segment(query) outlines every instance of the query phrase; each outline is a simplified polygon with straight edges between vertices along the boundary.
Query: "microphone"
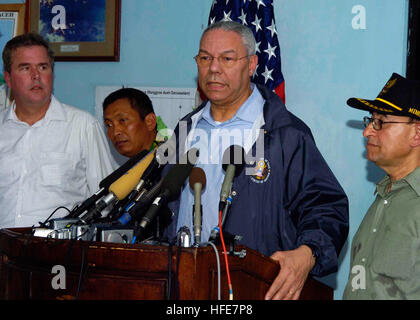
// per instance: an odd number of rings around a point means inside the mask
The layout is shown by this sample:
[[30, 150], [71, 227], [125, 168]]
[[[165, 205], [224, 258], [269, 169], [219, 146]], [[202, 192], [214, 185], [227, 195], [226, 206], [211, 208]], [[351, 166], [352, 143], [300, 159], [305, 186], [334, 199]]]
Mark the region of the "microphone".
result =
[[109, 205], [114, 202], [118, 200], [123, 200], [137, 184], [143, 174], [150, 164], [154, 158], [155, 151], [151, 151], [147, 155], [125, 174], [118, 179], [110, 185], [108, 194], [104, 196], [98, 201], [93, 209], [89, 210], [87, 214], [82, 217], [81, 220], [86, 223], [90, 222], [93, 219], [101, 215], [101, 211], [102, 211]]
[[[133, 240], [133, 244], [136, 239], [144, 233], [144, 231], [148, 225], [155, 217], [162, 206], [167, 204], [172, 199], [179, 195], [185, 181], [194, 167], [197, 156], [193, 157], [193, 153], [197, 154], [198, 150], [196, 148], [192, 148], [184, 155], [183, 160], [173, 166], [162, 180], [161, 191], [159, 195], [155, 199], [150, 207], [139, 223], [139, 227]], [[193, 158], [194, 163], [189, 162]]]
[[190, 242], [191, 244], [190, 238], [191, 240], [191, 233], [188, 227], [186, 226], [184, 226], [180, 228], [177, 233], [177, 246], [182, 247], [190, 247]]
[[99, 185], [100, 188], [104, 188], [108, 189], [110, 185], [118, 179], [130, 169], [145, 157], [149, 152], [150, 151], [144, 150], [143, 150], [133, 157], [127, 160], [125, 163], [112, 173], [101, 181]]
[[160, 176], [162, 170], [165, 165], [160, 160], [160, 155], [156, 153], [154, 157], [150, 164], [144, 172], [139, 182], [133, 191], [136, 191], [132, 198], [136, 203], [140, 200], [147, 191], [146, 188], [150, 188], [150, 187]]
[[99, 188], [100, 188], [97, 192], [87, 199], [81, 204], [73, 209], [70, 214], [67, 215], [66, 218], [75, 218], [79, 216], [95, 204], [96, 201], [105, 194], [108, 190], [110, 185], [119, 178], [131, 168], [145, 156], [148, 152], [147, 150], [143, 150], [135, 156], [129, 159], [121, 166], [102, 180], [99, 184]]
[[233, 145], [226, 149], [223, 155], [222, 166], [226, 173], [221, 187], [219, 209], [223, 210], [226, 204], [231, 191], [232, 186], [234, 177], [239, 176], [243, 168], [245, 163], [244, 156], [244, 150], [241, 146]]
[[206, 176], [204, 170], [198, 167], [194, 167], [191, 172], [189, 178], [189, 183], [190, 187], [194, 192], [193, 218], [194, 243], [196, 247], [201, 241], [202, 217], [201, 194], [206, 185]]
[[[111, 221], [118, 219], [121, 219], [120, 223], [127, 224], [131, 219], [130, 211], [139, 201], [148, 195], [148, 190], [157, 182], [160, 177], [163, 167], [167, 164], [163, 161], [161, 161], [161, 154], [156, 152], [154, 157], [150, 164], [144, 172], [139, 182], [131, 192], [124, 200], [119, 202], [117, 207], [116, 205], [110, 214], [108, 214], [107, 219]], [[152, 194], [151, 196], [156, 196], [156, 194]]]
[[139, 199], [132, 202], [126, 207], [124, 214], [117, 220], [123, 225], [125, 225], [131, 221], [131, 220], [136, 221], [139, 217], [143, 210], [141, 210], [155, 198], [160, 190], [162, 185], [163, 179], [161, 179], [158, 183], [153, 186], [148, 192], [143, 192], [138, 196], [142, 196]]
[[[225, 171], [225, 177], [221, 189], [219, 207], [219, 211], [222, 211], [222, 215], [220, 225], [223, 225], [229, 206], [231, 202], [230, 195], [234, 177], [237, 177], [242, 171], [245, 163], [244, 156], [244, 150], [241, 146], [233, 145], [226, 149], [223, 155], [222, 166]], [[220, 231], [218, 226], [212, 229], [210, 236], [210, 239], [216, 239]]]

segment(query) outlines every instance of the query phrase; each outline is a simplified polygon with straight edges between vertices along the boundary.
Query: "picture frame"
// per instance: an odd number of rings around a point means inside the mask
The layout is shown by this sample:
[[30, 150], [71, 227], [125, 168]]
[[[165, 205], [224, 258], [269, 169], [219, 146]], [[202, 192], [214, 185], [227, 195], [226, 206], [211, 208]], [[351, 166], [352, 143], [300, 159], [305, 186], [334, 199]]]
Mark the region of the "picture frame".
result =
[[101, 0], [89, 1], [57, 0], [53, 1], [45, 0], [27, 0], [28, 8], [28, 25], [29, 31], [36, 32], [45, 38], [50, 44], [55, 54], [55, 61], [119, 61], [120, 57], [120, 40], [121, 0]]
[[[0, 49], [2, 53], [7, 42], [14, 37], [18, 35], [23, 34], [26, 30], [26, 4], [17, 3], [15, 4], [0, 4]], [[6, 108], [12, 104], [13, 100], [13, 96], [4, 79], [3, 63], [1, 58], [0, 61], [0, 110]]]

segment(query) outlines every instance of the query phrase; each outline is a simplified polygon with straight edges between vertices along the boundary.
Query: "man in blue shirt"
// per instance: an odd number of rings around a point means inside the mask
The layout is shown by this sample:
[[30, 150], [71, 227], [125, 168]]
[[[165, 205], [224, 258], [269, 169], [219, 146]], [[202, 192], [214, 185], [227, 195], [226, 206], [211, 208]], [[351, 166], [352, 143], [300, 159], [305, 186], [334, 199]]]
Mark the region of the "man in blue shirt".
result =
[[[239, 144], [245, 150], [246, 167], [234, 180], [231, 193], [232, 202], [223, 227], [224, 231], [243, 237], [240, 243], [271, 257], [280, 263], [280, 271], [267, 293], [265, 299], [298, 299], [308, 275], [322, 276], [337, 271], [337, 258], [348, 234], [348, 202], [344, 192], [316, 147], [310, 130], [302, 121], [287, 111], [281, 99], [267, 88], [250, 83], [250, 79], [259, 63], [255, 51], [255, 39], [250, 29], [236, 22], [218, 22], [208, 27], [202, 35], [199, 52], [196, 57], [199, 85], [209, 101], [181, 120], [174, 133], [178, 150], [196, 147], [200, 151], [197, 165], [206, 172], [207, 185], [202, 195], [203, 219], [202, 242], [207, 241], [212, 228], [218, 224], [218, 209], [220, 189], [225, 175], [221, 165], [224, 150], [232, 144]], [[169, 204], [175, 215], [173, 221], [166, 231], [169, 238], [173, 240], [178, 229], [184, 226], [192, 227], [192, 207], [194, 200], [192, 190], [187, 185], [182, 189], [180, 200]], [[187, 128], [187, 136], [183, 138], [183, 128]]]

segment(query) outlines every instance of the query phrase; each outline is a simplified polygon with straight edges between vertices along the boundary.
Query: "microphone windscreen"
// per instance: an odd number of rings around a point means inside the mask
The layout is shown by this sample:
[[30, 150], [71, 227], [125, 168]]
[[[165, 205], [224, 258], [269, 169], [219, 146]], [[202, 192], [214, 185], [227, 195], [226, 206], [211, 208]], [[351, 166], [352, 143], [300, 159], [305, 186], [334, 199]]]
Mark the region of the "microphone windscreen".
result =
[[168, 191], [171, 198], [179, 194], [183, 185], [190, 173], [194, 165], [188, 163], [186, 164], [175, 164], [164, 178], [162, 182], [162, 189]]
[[139, 181], [145, 171], [153, 160], [155, 152], [153, 150], [137, 164], [124, 175], [117, 180], [109, 187], [109, 191], [113, 193], [117, 198], [119, 200], [121, 200], [128, 196], [128, 195], [135, 187]]
[[183, 185], [195, 165], [195, 163], [197, 160], [198, 148], [192, 148], [183, 155], [179, 163], [175, 164], [169, 171], [167, 175], [163, 178], [162, 185], [162, 189], [169, 192], [169, 196], [173, 197], [180, 193]]
[[118, 179], [130, 169], [144, 157], [147, 155], [148, 151], [146, 150], [142, 150], [142, 151], [133, 157], [129, 159], [122, 165], [117, 169], [105, 178], [99, 183], [99, 187], [100, 189], [104, 188], [104, 189], [108, 190], [111, 184], [115, 182]]
[[203, 169], [199, 167], [194, 167], [191, 172], [189, 176], [189, 184], [192, 189], [194, 189], [194, 185], [197, 183], [199, 183], [202, 185], [202, 189], [204, 189], [206, 184], [206, 177], [205, 173]]
[[223, 169], [226, 171], [227, 166], [230, 165], [235, 165], [236, 168], [235, 173], [235, 177], [239, 175], [240, 174], [245, 163], [245, 159], [244, 157], [245, 153], [243, 147], [236, 145], [232, 145], [226, 149], [223, 155], [222, 164]]

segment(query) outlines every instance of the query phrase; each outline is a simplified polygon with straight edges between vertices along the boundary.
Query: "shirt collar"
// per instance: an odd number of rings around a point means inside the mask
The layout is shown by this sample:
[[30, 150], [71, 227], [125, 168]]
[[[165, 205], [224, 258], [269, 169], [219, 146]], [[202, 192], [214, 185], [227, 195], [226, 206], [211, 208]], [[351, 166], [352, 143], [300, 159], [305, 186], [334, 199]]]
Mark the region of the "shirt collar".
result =
[[44, 118], [46, 122], [53, 121], [65, 121], [66, 119], [66, 114], [64, 108], [60, 102], [53, 96], [51, 96], [51, 100], [50, 105], [44, 117]]
[[7, 121], [19, 121], [16, 115], [14, 109], [15, 111], [15, 103], [13, 102], [7, 109], [4, 115], [3, 122], [4, 124]]
[[[44, 118], [37, 122], [38, 123], [47, 123], [50, 121], [65, 121], [66, 119], [66, 114], [64, 109], [60, 102], [52, 95], [51, 97], [51, 101], [48, 109], [44, 117]], [[16, 105], [15, 100], [6, 112], [3, 123], [4, 122], [8, 121], [23, 122], [18, 119], [18, 118], [15, 111], [16, 107]]]
[[[242, 120], [250, 123], [254, 123], [257, 114], [259, 114], [262, 110], [255, 110], [255, 105], [262, 106], [264, 100], [254, 83], [250, 83], [252, 92], [251, 94], [244, 103], [237, 111], [233, 117], [225, 122], [226, 123], [232, 122], [238, 120]], [[208, 101], [201, 114], [198, 118], [198, 122], [202, 119], [206, 120], [210, 124], [214, 126], [218, 125], [220, 123], [215, 121], [211, 115], [211, 111], [210, 102]]]
[[420, 195], [420, 167], [417, 167], [416, 169], [409, 174], [404, 178], [406, 181], [417, 194], [419, 197]]
[[[405, 177], [399, 180], [393, 182], [393, 186], [392, 188], [398, 187], [399, 185], [403, 185], [407, 184], [414, 190], [419, 197], [420, 195], [420, 166], [419, 166]], [[376, 190], [381, 197], [382, 195], [382, 197], [386, 194], [388, 186], [391, 181], [390, 182], [390, 178], [387, 174], [377, 185], [377, 189]]]

